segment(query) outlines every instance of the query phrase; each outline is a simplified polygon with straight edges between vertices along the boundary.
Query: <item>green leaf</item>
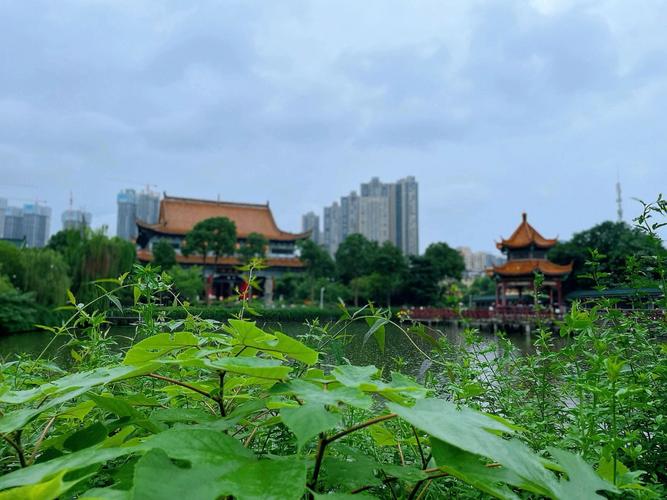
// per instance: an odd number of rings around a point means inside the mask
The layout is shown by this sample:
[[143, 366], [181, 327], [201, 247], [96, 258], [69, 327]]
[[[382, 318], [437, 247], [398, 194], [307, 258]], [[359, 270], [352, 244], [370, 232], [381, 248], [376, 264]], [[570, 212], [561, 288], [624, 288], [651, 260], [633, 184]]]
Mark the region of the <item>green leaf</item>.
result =
[[290, 392], [306, 403], [326, 405], [334, 406], [341, 402], [360, 409], [368, 410], [372, 405], [373, 401], [371, 397], [359, 389], [350, 387], [342, 387], [326, 388], [322, 385], [317, 383], [310, 383], [299, 379], [295, 379], [286, 384], [276, 388], [276, 392]]
[[431, 449], [435, 460], [441, 470], [496, 498], [514, 500], [519, 498], [507, 485], [521, 486], [523, 482], [520, 478], [504, 468], [488, 468], [479, 456], [465, 451], [432, 437], [431, 442]]
[[164, 333], [154, 335], [143, 340], [134, 345], [126, 354], [123, 364], [128, 365], [134, 365], [157, 359], [169, 353], [185, 348], [198, 346], [198, 340], [191, 332], [177, 332], [172, 334]]
[[59, 497], [77, 483], [88, 478], [84, 476], [73, 481], [64, 481], [63, 479], [68, 471], [64, 470], [49, 480], [35, 484], [23, 486], [0, 492], [0, 500], [53, 500]]
[[366, 318], [366, 321], [370, 328], [364, 336], [363, 341], [364, 346], [372, 334], [373, 335], [379, 347], [381, 352], [384, 353], [385, 343], [385, 325], [390, 321], [385, 318], [372, 318]]
[[583, 459], [581, 456], [562, 450], [554, 448], [548, 448], [549, 452], [561, 466], [566, 474], [568, 478], [562, 478], [555, 489], [557, 498], [572, 500], [604, 499], [605, 497], [596, 493], [599, 491], [606, 491], [612, 493], [621, 493], [618, 489], [610, 483], [601, 478]]
[[39, 483], [50, 477], [63, 471], [71, 471], [106, 462], [107, 461], [137, 452], [137, 448], [133, 447], [125, 447], [121, 448], [89, 448], [76, 452], [60, 456], [51, 460], [13, 471], [0, 477], [0, 490], [7, 488]]
[[76, 299], [72, 292], [68, 288], [67, 293], [68, 300], [72, 305], [76, 306]]
[[366, 486], [381, 486], [382, 480], [375, 475], [375, 472], [380, 466], [377, 462], [360, 454], [356, 454], [353, 458], [349, 459], [329, 457], [326, 457], [323, 462], [323, 466], [324, 482], [331, 488], [351, 490]]
[[102, 424], [96, 421], [96, 423], [77, 431], [72, 434], [64, 441], [63, 446], [66, 450], [73, 451], [78, 451], [95, 445], [105, 440], [109, 430]]
[[445, 400], [427, 399], [417, 401], [414, 407], [409, 408], [393, 403], [386, 404], [389, 409], [417, 428], [446, 443], [472, 454], [490, 458], [522, 478], [522, 487], [530, 491], [547, 496], [553, 492], [556, 485], [555, 476], [545, 469], [540, 458], [520, 441], [503, 439], [502, 434], [514, 434], [514, 428], [501, 420], [465, 407], [459, 408]]
[[282, 365], [279, 361], [270, 359], [264, 359], [255, 357], [251, 358], [245, 357], [227, 357], [210, 361], [212, 360], [204, 360], [204, 366], [211, 368], [244, 375], [266, 379], [279, 380], [284, 379], [291, 372], [292, 368]]
[[310, 403], [306, 405], [280, 409], [280, 415], [282, 420], [297, 438], [299, 450], [311, 439], [319, 434], [340, 425], [341, 418], [339, 414], [334, 414], [326, 410], [324, 405]]

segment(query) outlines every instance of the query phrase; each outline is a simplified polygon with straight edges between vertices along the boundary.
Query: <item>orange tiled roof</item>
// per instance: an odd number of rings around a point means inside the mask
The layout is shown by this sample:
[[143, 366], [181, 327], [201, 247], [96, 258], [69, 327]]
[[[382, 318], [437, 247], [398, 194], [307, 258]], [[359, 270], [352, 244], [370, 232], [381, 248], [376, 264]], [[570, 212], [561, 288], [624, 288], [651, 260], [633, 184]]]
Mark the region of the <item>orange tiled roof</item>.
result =
[[556, 276], [568, 274], [572, 271], [573, 264], [564, 265], [556, 264], [545, 259], [518, 259], [508, 261], [500, 266], [495, 266], [487, 270], [487, 274], [492, 275], [497, 274], [501, 276], [513, 276], [528, 275], [538, 271], [547, 276]]
[[502, 239], [501, 242], [496, 243], [497, 248], [501, 249], [505, 248], [516, 249], [530, 246], [531, 244], [541, 248], [549, 248], [553, 246], [557, 243], [557, 238], [551, 239], [545, 238], [527, 222], [527, 215], [524, 211], [522, 215], [522, 222], [508, 239]]
[[151, 229], [159, 233], [175, 235], [184, 235], [194, 227], [197, 222], [213, 217], [226, 217], [235, 222], [238, 238], [246, 238], [251, 232], [260, 233], [270, 240], [286, 241], [306, 238], [310, 233], [291, 233], [280, 230], [277, 226], [269, 205], [223, 202], [175, 197], [165, 195], [161, 201], [159, 219], [156, 224], [149, 224], [138, 220], [137, 224], [142, 227]]
[[[304, 268], [303, 262], [297, 258], [268, 258], [265, 263], [270, 267]], [[187, 256], [176, 254], [177, 263], [193, 265], [203, 265], [203, 258], [199, 255], [191, 255]], [[238, 266], [243, 264], [237, 257], [222, 257], [217, 260], [218, 265]], [[142, 262], [150, 262], [154, 259], [152, 253], [146, 249], [139, 249], [137, 252], [137, 258]], [[208, 256], [206, 260], [206, 265], [212, 265], [214, 261], [213, 257]]]

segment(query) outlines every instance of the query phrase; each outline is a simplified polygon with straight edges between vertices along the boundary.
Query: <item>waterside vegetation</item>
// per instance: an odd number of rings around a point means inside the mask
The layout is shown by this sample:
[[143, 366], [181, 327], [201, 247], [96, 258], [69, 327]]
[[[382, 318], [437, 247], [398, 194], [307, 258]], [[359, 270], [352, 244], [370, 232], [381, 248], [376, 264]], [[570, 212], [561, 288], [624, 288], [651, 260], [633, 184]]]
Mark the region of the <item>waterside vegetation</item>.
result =
[[[72, 317], [58, 328], [47, 328], [53, 336], [68, 339], [63, 348], [71, 357], [69, 366], [58, 366], [46, 356], [3, 360], [0, 384], [0, 498], [158, 499], [181, 494], [190, 499], [239, 498], [297, 499], [302, 498], [502, 498], [659, 498], [667, 495], [667, 361], [665, 304], [657, 310], [622, 311], [607, 297], [571, 307], [558, 332], [568, 340], [563, 348], [555, 348], [555, 333], [542, 326], [535, 335], [535, 353], [521, 357], [501, 335], [497, 344], [484, 344], [471, 328], [462, 346], [428, 333], [422, 326], [371, 305], [352, 312], [344, 309], [336, 322], [311, 322], [305, 335], [294, 339], [277, 330], [262, 330], [250, 318], [253, 312], [244, 293], [236, 317], [222, 321], [200, 319], [174, 291], [170, 277], [150, 267], [135, 266], [132, 272], [99, 283], [115, 287], [85, 306], [72, 292], [67, 294]], [[405, 342], [412, 342], [424, 359], [417, 380], [406, 375], [400, 359], [392, 370], [381, 371], [373, 366], [357, 366], [329, 358], [354, 323], [365, 323], [364, 348], [384, 350], [388, 325], [400, 329]], [[130, 294], [132, 310], [141, 317], [130, 346], [119, 351], [105, 321], [106, 309], [96, 305], [106, 300], [122, 309], [119, 296]], [[660, 245], [657, 253], [644, 255], [626, 279], [652, 279], [664, 288], [667, 277], [667, 257]], [[637, 222], [652, 239], [667, 213], [667, 204], [661, 199], [647, 207]], [[157, 302], [167, 293], [184, 313], [184, 319], [166, 320], [158, 314]], [[603, 290], [611, 277], [598, 265], [599, 256], [588, 260], [589, 277]], [[253, 282], [253, 264], [246, 266], [247, 282]], [[420, 348], [414, 340], [427, 342], [429, 349]]]

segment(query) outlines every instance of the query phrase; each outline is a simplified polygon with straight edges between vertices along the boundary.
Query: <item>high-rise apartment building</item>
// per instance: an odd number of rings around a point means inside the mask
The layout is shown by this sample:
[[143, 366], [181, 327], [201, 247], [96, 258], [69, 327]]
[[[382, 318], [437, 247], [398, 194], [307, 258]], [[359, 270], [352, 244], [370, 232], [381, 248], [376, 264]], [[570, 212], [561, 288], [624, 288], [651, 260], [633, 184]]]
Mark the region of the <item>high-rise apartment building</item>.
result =
[[[349, 235], [358, 233], [373, 241], [380, 243], [387, 241], [392, 243], [408, 255], [416, 255], [419, 251], [418, 183], [411, 175], [394, 183], [382, 183], [379, 178], [375, 177], [360, 186], [360, 195], [353, 191], [350, 195], [341, 198], [339, 206], [337, 202], [330, 207], [325, 208], [324, 233], [332, 235], [324, 243], [332, 254], [336, 251], [327, 241], [336, 241], [335, 248]], [[331, 214], [337, 210], [340, 212], [338, 226], [334, 226], [334, 217], [327, 217], [327, 211]]]
[[481, 251], [474, 252], [468, 247], [458, 247], [457, 250], [463, 258], [465, 267], [464, 278], [465, 281], [472, 281], [478, 277], [484, 276], [487, 269], [495, 265], [500, 265], [505, 262], [505, 258], [501, 256]]
[[44, 247], [48, 241], [50, 229], [51, 209], [50, 207], [37, 203], [28, 203], [21, 207], [8, 206], [7, 200], [0, 200], [1, 224], [2, 230], [0, 236], [7, 239], [24, 240], [27, 247], [36, 248]]
[[73, 209], [71, 208], [64, 211], [61, 218], [63, 229], [67, 230], [69, 229], [80, 230], [91, 226], [92, 220], [92, 213], [79, 209]]
[[159, 215], [159, 203], [160, 199], [159, 194], [147, 190], [143, 192], [138, 193], [133, 189], [123, 189], [117, 196], [117, 236], [129, 240], [134, 240], [137, 235], [137, 228], [136, 223], [137, 219], [150, 224], [154, 224], [158, 221]]
[[116, 233], [118, 237], [128, 240], [132, 240], [136, 238], [137, 234], [137, 229], [136, 224], [137, 214], [136, 191], [133, 189], [126, 189], [117, 194], [117, 229]]
[[37, 203], [24, 204], [23, 211], [23, 220], [24, 232], [26, 240], [26, 246], [32, 248], [40, 248], [45, 246], [48, 241], [50, 229], [51, 212], [51, 208]]
[[302, 216], [302, 231], [305, 232], [310, 231], [311, 235], [311, 239], [316, 243], [320, 243], [321, 236], [320, 235], [320, 219], [318, 215], [311, 211], [307, 213]]
[[149, 224], [153, 224], [157, 223], [159, 216], [160, 199], [159, 194], [148, 190], [147, 190], [137, 194], [137, 218], [140, 220]]
[[342, 240], [341, 207], [336, 201], [330, 206], [324, 208], [323, 219], [324, 226], [323, 237], [323, 243], [332, 255], [334, 255], [338, 248]]
[[4, 237], [5, 216], [5, 212], [8, 206], [8, 203], [6, 199], [2, 198], [0, 198], [0, 238]]

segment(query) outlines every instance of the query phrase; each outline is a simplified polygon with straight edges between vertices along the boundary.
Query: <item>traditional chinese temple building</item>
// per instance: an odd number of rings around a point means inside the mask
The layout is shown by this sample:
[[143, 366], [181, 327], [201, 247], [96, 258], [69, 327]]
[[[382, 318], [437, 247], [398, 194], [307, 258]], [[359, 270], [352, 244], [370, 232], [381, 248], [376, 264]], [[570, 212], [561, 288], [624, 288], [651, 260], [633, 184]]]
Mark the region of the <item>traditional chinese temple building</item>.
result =
[[167, 196], [166, 192], [160, 204], [158, 223], [152, 225], [137, 219], [137, 257], [142, 262], [149, 262], [153, 260], [152, 245], [161, 238], [171, 243], [176, 253], [176, 261], [183, 266], [200, 265], [206, 264], [205, 272], [210, 293], [218, 297], [227, 297], [234, 294], [234, 289], [243, 285], [238, 268], [242, 263], [238, 256], [220, 257], [214, 269], [213, 256], [207, 256], [206, 261], [202, 255], [182, 255], [181, 248], [185, 236], [198, 222], [214, 217], [226, 217], [235, 223], [237, 232], [237, 246], [241, 246], [252, 232], [262, 234], [268, 241], [265, 259], [266, 269], [259, 271], [259, 276], [266, 285], [264, 290], [272, 289], [273, 279], [285, 272], [301, 271], [304, 267], [296, 252], [296, 242], [308, 237], [310, 233], [289, 233], [278, 228], [268, 203], [264, 204], [234, 203]]
[[491, 267], [486, 273], [496, 281], [496, 306], [508, 306], [508, 292], [517, 292], [520, 299], [524, 291], [533, 291], [535, 276], [538, 272], [544, 276], [543, 288], [548, 290], [550, 306], [563, 310], [563, 300], [562, 283], [572, 271], [572, 264], [566, 265], [559, 265], [548, 260], [546, 255], [549, 249], [557, 243], [557, 239], [551, 239], [545, 238], [527, 222], [527, 214], [523, 213], [521, 223], [509, 238], [496, 243], [497, 248], [507, 256], [507, 260], [503, 265]]

